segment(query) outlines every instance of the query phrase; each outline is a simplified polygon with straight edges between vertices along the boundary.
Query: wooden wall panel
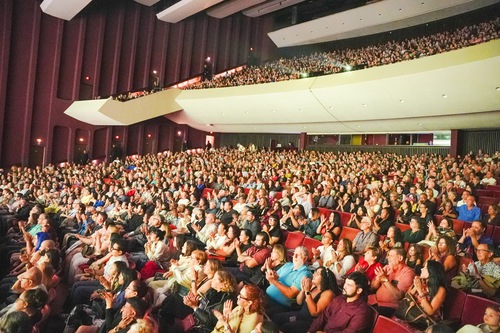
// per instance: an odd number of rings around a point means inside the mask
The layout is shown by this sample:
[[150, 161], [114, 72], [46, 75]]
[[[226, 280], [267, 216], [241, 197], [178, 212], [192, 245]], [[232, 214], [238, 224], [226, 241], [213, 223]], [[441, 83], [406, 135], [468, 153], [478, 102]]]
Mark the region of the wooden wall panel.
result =
[[181, 66], [180, 77], [181, 80], [189, 79], [191, 76], [191, 62], [193, 49], [194, 37], [195, 23], [194, 19], [189, 19], [185, 21], [182, 46]]
[[139, 36], [138, 33], [140, 22], [140, 8], [132, 3], [134, 2], [125, 2], [126, 9], [124, 15], [125, 16], [124, 21], [121, 38], [122, 38], [120, 53], [119, 70], [118, 75], [117, 92], [133, 90], [133, 75], [135, 67], [135, 61], [137, 45]]
[[[11, 1], [1, 1], [0, 4], [0, 122], [2, 125], [5, 121], [5, 114], [7, 95], [6, 97], [7, 91], [8, 79], [8, 69], [10, 57], [10, 38], [12, 31], [11, 32], [13, 6]], [[0, 163], [1, 165], [1, 160], [3, 148], [3, 134], [4, 130], [3, 126], [0, 126]]]
[[104, 39], [102, 57], [100, 72], [100, 78], [99, 93], [101, 96], [105, 96], [117, 93], [117, 85], [119, 73], [119, 68], [120, 52], [122, 45], [122, 37], [125, 13], [124, 4], [127, 2], [121, 2], [119, 7], [112, 9], [108, 8], [106, 23], [104, 34]]
[[37, 61], [40, 20], [41, 13], [36, 4], [29, 1], [17, 1], [13, 3], [10, 52], [7, 80], [5, 111], [3, 126], [2, 154], [0, 160], [4, 163], [24, 165], [28, 163], [29, 141], [31, 130], [31, 122]]
[[500, 130], [486, 130], [484, 131], [459, 131], [459, 139], [458, 154], [462, 156], [470, 152], [477, 153], [480, 148], [484, 153], [493, 154], [497, 151], [500, 151]]
[[[101, 68], [102, 59], [101, 55], [103, 50], [104, 38], [104, 33], [106, 25], [106, 18], [103, 12], [81, 19], [86, 21], [86, 25], [83, 55], [81, 75], [83, 77], [89, 77], [89, 82], [87, 82], [93, 86], [93, 96], [99, 96], [99, 85], [101, 74], [100, 68]], [[104, 96], [108, 96], [110, 94], [105, 92]]]
[[[153, 68], [158, 71], [161, 85], [165, 86], [201, 74], [204, 59], [209, 56], [215, 59], [221, 54], [214, 70], [221, 71], [245, 62], [252, 39], [257, 41], [268, 38], [264, 32], [265, 28], [255, 27], [268, 21], [260, 19], [252, 19], [241, 15], [221, 21], [201, 13], [181, 23], [171, 24], [157, 20], [154, 9], [131, 1], [111, 0], [85, 10], [71, 21], [67, 22], [42, 13], [38, 1], [32, 0], [17, 1], [0, 1], [0, 167], [18, 164], [27, 165], [30, 146], [36, 138], [41, 138], [46, 145], [46, 163], [65, 161], [71, 162], [82, 146], [77, 140], [78, 133], [87, 132], [85, 145], [91, 150], [101, 146], [95, 153], [99, 155], [106, 154], [118, 132], [125, 152], [140, 153], [143, 146], [140, 133], [148, 122], [117, 130], [107, 128], [99, 135], [101, 128], [82, 123], [64, 115], [64, 111], [75, 100], [81, 97], [81, 84], [90, 90], [89, 97], [106, 97], [119, 91], [147, 88]], [[174, 149], [174, 124], [167, 121], [158, 130], [154, 150]], [[189, 139], [197, 145], [204, 145], [204, 135], [194, 131]], [[53, 140], [68, 140], [69, 144], [61, 146]], [[253, 36], [261, 31], [264, 35]], [[188, 127], [181, 127], [188, 133]]]
[[75, 20], [73, 21], [65, 22], [62, 32], [62, 45], [60, 59], [58, 89], [57, 97], [61, 99], [71, 100], [78, 99], [79, 84], [81, 79], [81, 64], [82, 60], [84, 43], [83, 43], [85, 28], [85, 20]]
[[191, 73], [195, 75], [203, 73], [203, 60], [207, 58], [206, 51], [206, 37], [208, 33], [208, 16], [204, 15], [198, 19], [196, 27], [194, 31], [193, 42], [192, 56], [190, 60], [191, 62], [190, 69], [191, 67]]
[[[146, 87], [148, 84], [150, 69], [150, 63], [154, 66], [158, 66], [151, 57], [153, 45], [157, 45], [158, 41], [153, 42], [153, 40], [156, 22], [160, 22], [144, 6], [140, 6], [140, 21], [138, 29], [138, 37], [136, 51], [133, 87], [137, 88], [140, 87]], [[166, 50], [165, 44], [161, 43], [159, 47], [163, 46]], [[159, 26], [162, 27], [166, 27], [167, 23]]]

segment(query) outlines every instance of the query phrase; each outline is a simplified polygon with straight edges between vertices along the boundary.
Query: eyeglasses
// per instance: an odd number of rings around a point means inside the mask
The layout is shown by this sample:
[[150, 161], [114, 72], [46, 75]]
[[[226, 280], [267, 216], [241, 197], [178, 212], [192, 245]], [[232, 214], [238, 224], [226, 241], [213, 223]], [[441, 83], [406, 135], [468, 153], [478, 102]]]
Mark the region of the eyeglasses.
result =
[[113, 247], [111, 250], [119, 251], [121, 250]]
[[249, 301], [251, 300], [245, 297], [240, 294], [236, 297], [243, 299], [247, 301]]
[[477, 249], [476, 252], [492, 252], [492, 251], [485, 249]]

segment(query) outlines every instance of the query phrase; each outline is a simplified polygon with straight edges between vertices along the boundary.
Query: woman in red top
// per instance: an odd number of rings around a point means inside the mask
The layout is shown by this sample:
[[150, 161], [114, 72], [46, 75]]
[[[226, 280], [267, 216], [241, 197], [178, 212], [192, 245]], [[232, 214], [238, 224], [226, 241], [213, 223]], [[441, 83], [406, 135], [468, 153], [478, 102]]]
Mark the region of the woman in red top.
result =
[[375, 271], [377, 267], [382, 267], [382, 265], [379, 261], [380, 253], [379, 249], [376, 247], [368, 247], [365, 252], [364, 256], [360, 257], [358, 262], [352, 269], [346, 273], [347, 277], [351, 273], [355, 271], [359, 271], [364, 272], [370, 282], [376, 277]]

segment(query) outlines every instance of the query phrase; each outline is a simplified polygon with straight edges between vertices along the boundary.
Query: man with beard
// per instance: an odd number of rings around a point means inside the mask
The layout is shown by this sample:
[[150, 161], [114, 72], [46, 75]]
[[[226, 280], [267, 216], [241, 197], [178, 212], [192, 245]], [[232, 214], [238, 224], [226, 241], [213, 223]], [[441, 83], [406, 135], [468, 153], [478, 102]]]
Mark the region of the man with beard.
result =
[[260, 269], [265, 262], [267, 258], [269, 258], [271, 254], [271, 249], [268, 245], [269, 237], [266, 232], [258, 232], [255, 239], [254, 245], [247, 249], [243, 253], [238, 245], [235, 248], [237, 255], [237, 260], [239, 264], [239, 267], [230, 268], [229, 270], [238, 282], [243, 281], [248, 281], [253, 274], [254, 271]]
[[307, 332], [316, 332], [320, 331], [325, 332], [358, 332], [356, 333], [370, 332], [373, 324], [373, 315], [374, 311], [368, 305], [366, 299], [366, 292], [368, 288], [368, 281], [364, 273], [356, 271], [348, 276], [344, 285], [342, 295], [335, 297], [328, 307], [322, 313], [319, 317], [314, 320]]

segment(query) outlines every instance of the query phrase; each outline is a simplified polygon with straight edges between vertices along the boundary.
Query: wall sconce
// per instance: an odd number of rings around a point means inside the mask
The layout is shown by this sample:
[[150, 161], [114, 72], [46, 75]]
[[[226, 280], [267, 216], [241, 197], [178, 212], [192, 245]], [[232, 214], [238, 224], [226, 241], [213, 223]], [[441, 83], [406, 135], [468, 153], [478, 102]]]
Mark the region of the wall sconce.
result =
[[120, 138], [119, 134], [118, 136], [117, 134], [115, 137], [116, 140], [119, 140]]
[[147, 134], [147, 138], [151, 138], [153, 136], [151, 134]]
[[37, 144], [40, 145], [42, 141], [42, 139], [41, 138], [37, 138], [36, 141]]
[[81, 137], [77, 140], [80, 142], [84, 142], [84, 138]]
[[183, 134], [182, 133], [181, 131], [178, 131], [177, 134], [179, 137]]

